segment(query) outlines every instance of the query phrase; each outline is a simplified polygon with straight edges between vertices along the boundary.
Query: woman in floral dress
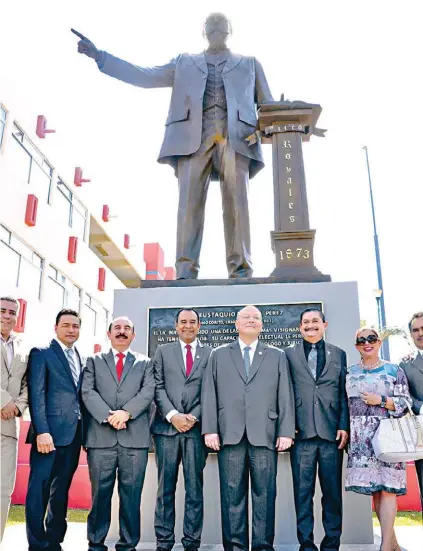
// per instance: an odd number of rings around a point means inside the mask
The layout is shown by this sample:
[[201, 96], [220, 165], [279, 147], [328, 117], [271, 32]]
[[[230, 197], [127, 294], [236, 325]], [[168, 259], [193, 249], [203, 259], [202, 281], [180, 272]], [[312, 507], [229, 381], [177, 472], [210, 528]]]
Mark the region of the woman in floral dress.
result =
[[346, 383], [350, 416], [350, 444], [347, 467], [346, 490], [372, 496], [375, 510], [381, 524], [382, 540], [381, 551], [389, 551], [399, 549], [393, 528], [397, 509], [396, 496], [406, 494], [406, 463], [385, 463], [376, 459], [372, 445], [372, 440], [381, 419], [392, 416], [400, 417], [407, 412], [407, 402], [411, 403], [407, 379], [402, 369], [395, 364], [380, 360], [379, 353], [381, 342], [378, 332], [371, 328], [363, 328], [356, 332], [356, 347], [361, 356], [361, 362], [348, 368]]

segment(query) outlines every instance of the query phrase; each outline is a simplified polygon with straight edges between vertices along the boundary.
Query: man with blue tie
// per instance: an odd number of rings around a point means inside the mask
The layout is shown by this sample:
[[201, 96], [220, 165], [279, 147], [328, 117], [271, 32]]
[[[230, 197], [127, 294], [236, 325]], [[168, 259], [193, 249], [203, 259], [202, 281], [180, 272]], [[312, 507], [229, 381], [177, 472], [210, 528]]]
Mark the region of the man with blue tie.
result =
[[67, 527], [66, 519], [69, 489], [78, 464], [82, 439], [81, 414], [79, 394], [83, 364], [81, 357], [75, 345], [80, 333], [81, 320], [76, 310], [64, 309], [57, 314], [55, 327], [56, 337], [47, 348], [33, 348], [30, 353], [28, 363], [28, 386], [31, 423], [26, 442], [32, 444], [30, 456], [30, 473], [26, 503], [26, 522], [29, 551], [60, 551]]

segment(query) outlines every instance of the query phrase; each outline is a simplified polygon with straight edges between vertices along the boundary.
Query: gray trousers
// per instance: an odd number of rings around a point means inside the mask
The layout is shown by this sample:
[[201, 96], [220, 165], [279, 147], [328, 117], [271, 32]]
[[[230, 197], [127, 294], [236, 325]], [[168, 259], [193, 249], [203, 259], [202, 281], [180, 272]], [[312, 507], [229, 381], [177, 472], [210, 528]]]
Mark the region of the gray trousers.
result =
[[1, 478], [0, 497], [1, 501], [0, 514], [0, 541], [2, 540], [8, 516], [11, 498], [14, 488], [16, 472], [17, 456], [17, 448], [18, 442], [16, 438], [9, 436], [1, 435]]
[[200, 252], [202, 244], [207, 193], [212, 173], [219, 177], [221, 190], [228, 276], [232, 278], [252, 276], [249, 214], [248, 205], [249, 159], [237, 153], [230, 144], [227, 133], [226, 111], [217, 107], [204, 111], [202, 141], [199, 151], [191, 155], [180, 157], [178, 163], [179, 198], [177, 228], [176, 267], [177, 279], [193, 279], [198, 277]]
[[181, 433], [173, 436], [154, 435], [158, 473], [158, 487], [155, 514], [155, 529], [157, 541], [157, 548], [171, 550], [175, 543], [174, 527], [175, 523], [175, 496], [179, 467], [182, 461], [185, 489], [185, 502], [182, 545], [186, 549], [198, 549], [201, 543], [201, 536], [203, 525], [203, 471], [206, 463], [207, 453], [202, 437], [188, 437]]
[[248, 499], [249, 489], [249, 479], [251, 478], [252, 523], [252, 538], [251, 551], [273, 550], [275, 527], [276, 478], [277, 472], [277, 452], [264, 447], [257, 447], [250, 444], [245, 436], [238, 445], [225, 445], [218, 453], [221, 505], [223, 548], [227, 551], [240, 550], [249, 551]]
[[89, 472], [92, 490], [92, 507], [87, 520], [87, 528], [89, 544], [88, 551], [107, 551], [107, 547], [104, 543], [110, 527], [112, 498], [117, 473], [119, 501], [119, 540], [116, 544], [116, 551], [134, 551], [140, 539], [140, 514], [141, 496], [148, 459], [148, 448], [126, 448], [118, 444], [111, 448], [89, 448], [87, 454]]

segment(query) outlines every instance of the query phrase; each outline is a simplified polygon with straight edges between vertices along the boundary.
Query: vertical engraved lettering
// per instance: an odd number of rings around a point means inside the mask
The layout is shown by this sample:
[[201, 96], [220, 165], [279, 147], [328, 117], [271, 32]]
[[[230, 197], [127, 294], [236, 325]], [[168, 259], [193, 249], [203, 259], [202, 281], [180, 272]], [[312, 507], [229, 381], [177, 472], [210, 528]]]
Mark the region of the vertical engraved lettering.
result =
[[284, 257], [282, 249], [280, 252], [280, 259], [283, 260], [284, 260]]
[[292, 215], [288, 218], [290, 218], [290, 223], [294, 223], [296, 219], [296, 217]]
[[287, 182], [288, 186], [290, 184], [292, 184], [292, 177], [288, 177]]
[[292, 148], [291, 143], [291, 141], [289, 140], [284, 140], [283, 145], [284, 148]]
[[292, 197], [292, 188], [290, 188], [288, 189], [289, 195], [289, 197]]
[[285, 159], [289, 160], [290, 158], [291, 160], [291, 154], [290, 153], [286, 153], [285, 155]]
[[292, 167], [288, 166], [286, 166], [286, 172], [289, 173], [292, 171]]
[[289, 209], [292, 210], [294, 205], [294, 202], [290, 202], [288, 205]]

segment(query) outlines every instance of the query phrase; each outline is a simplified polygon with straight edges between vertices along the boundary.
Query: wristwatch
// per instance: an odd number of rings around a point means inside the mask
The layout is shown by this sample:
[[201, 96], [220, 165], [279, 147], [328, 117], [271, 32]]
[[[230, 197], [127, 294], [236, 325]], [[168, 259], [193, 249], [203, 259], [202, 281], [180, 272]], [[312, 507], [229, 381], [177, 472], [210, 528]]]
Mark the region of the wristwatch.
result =
[[381, 398], [381, 400], [380, 407], [385, 408], [387, 403], [387, 397], [382, 395]]

